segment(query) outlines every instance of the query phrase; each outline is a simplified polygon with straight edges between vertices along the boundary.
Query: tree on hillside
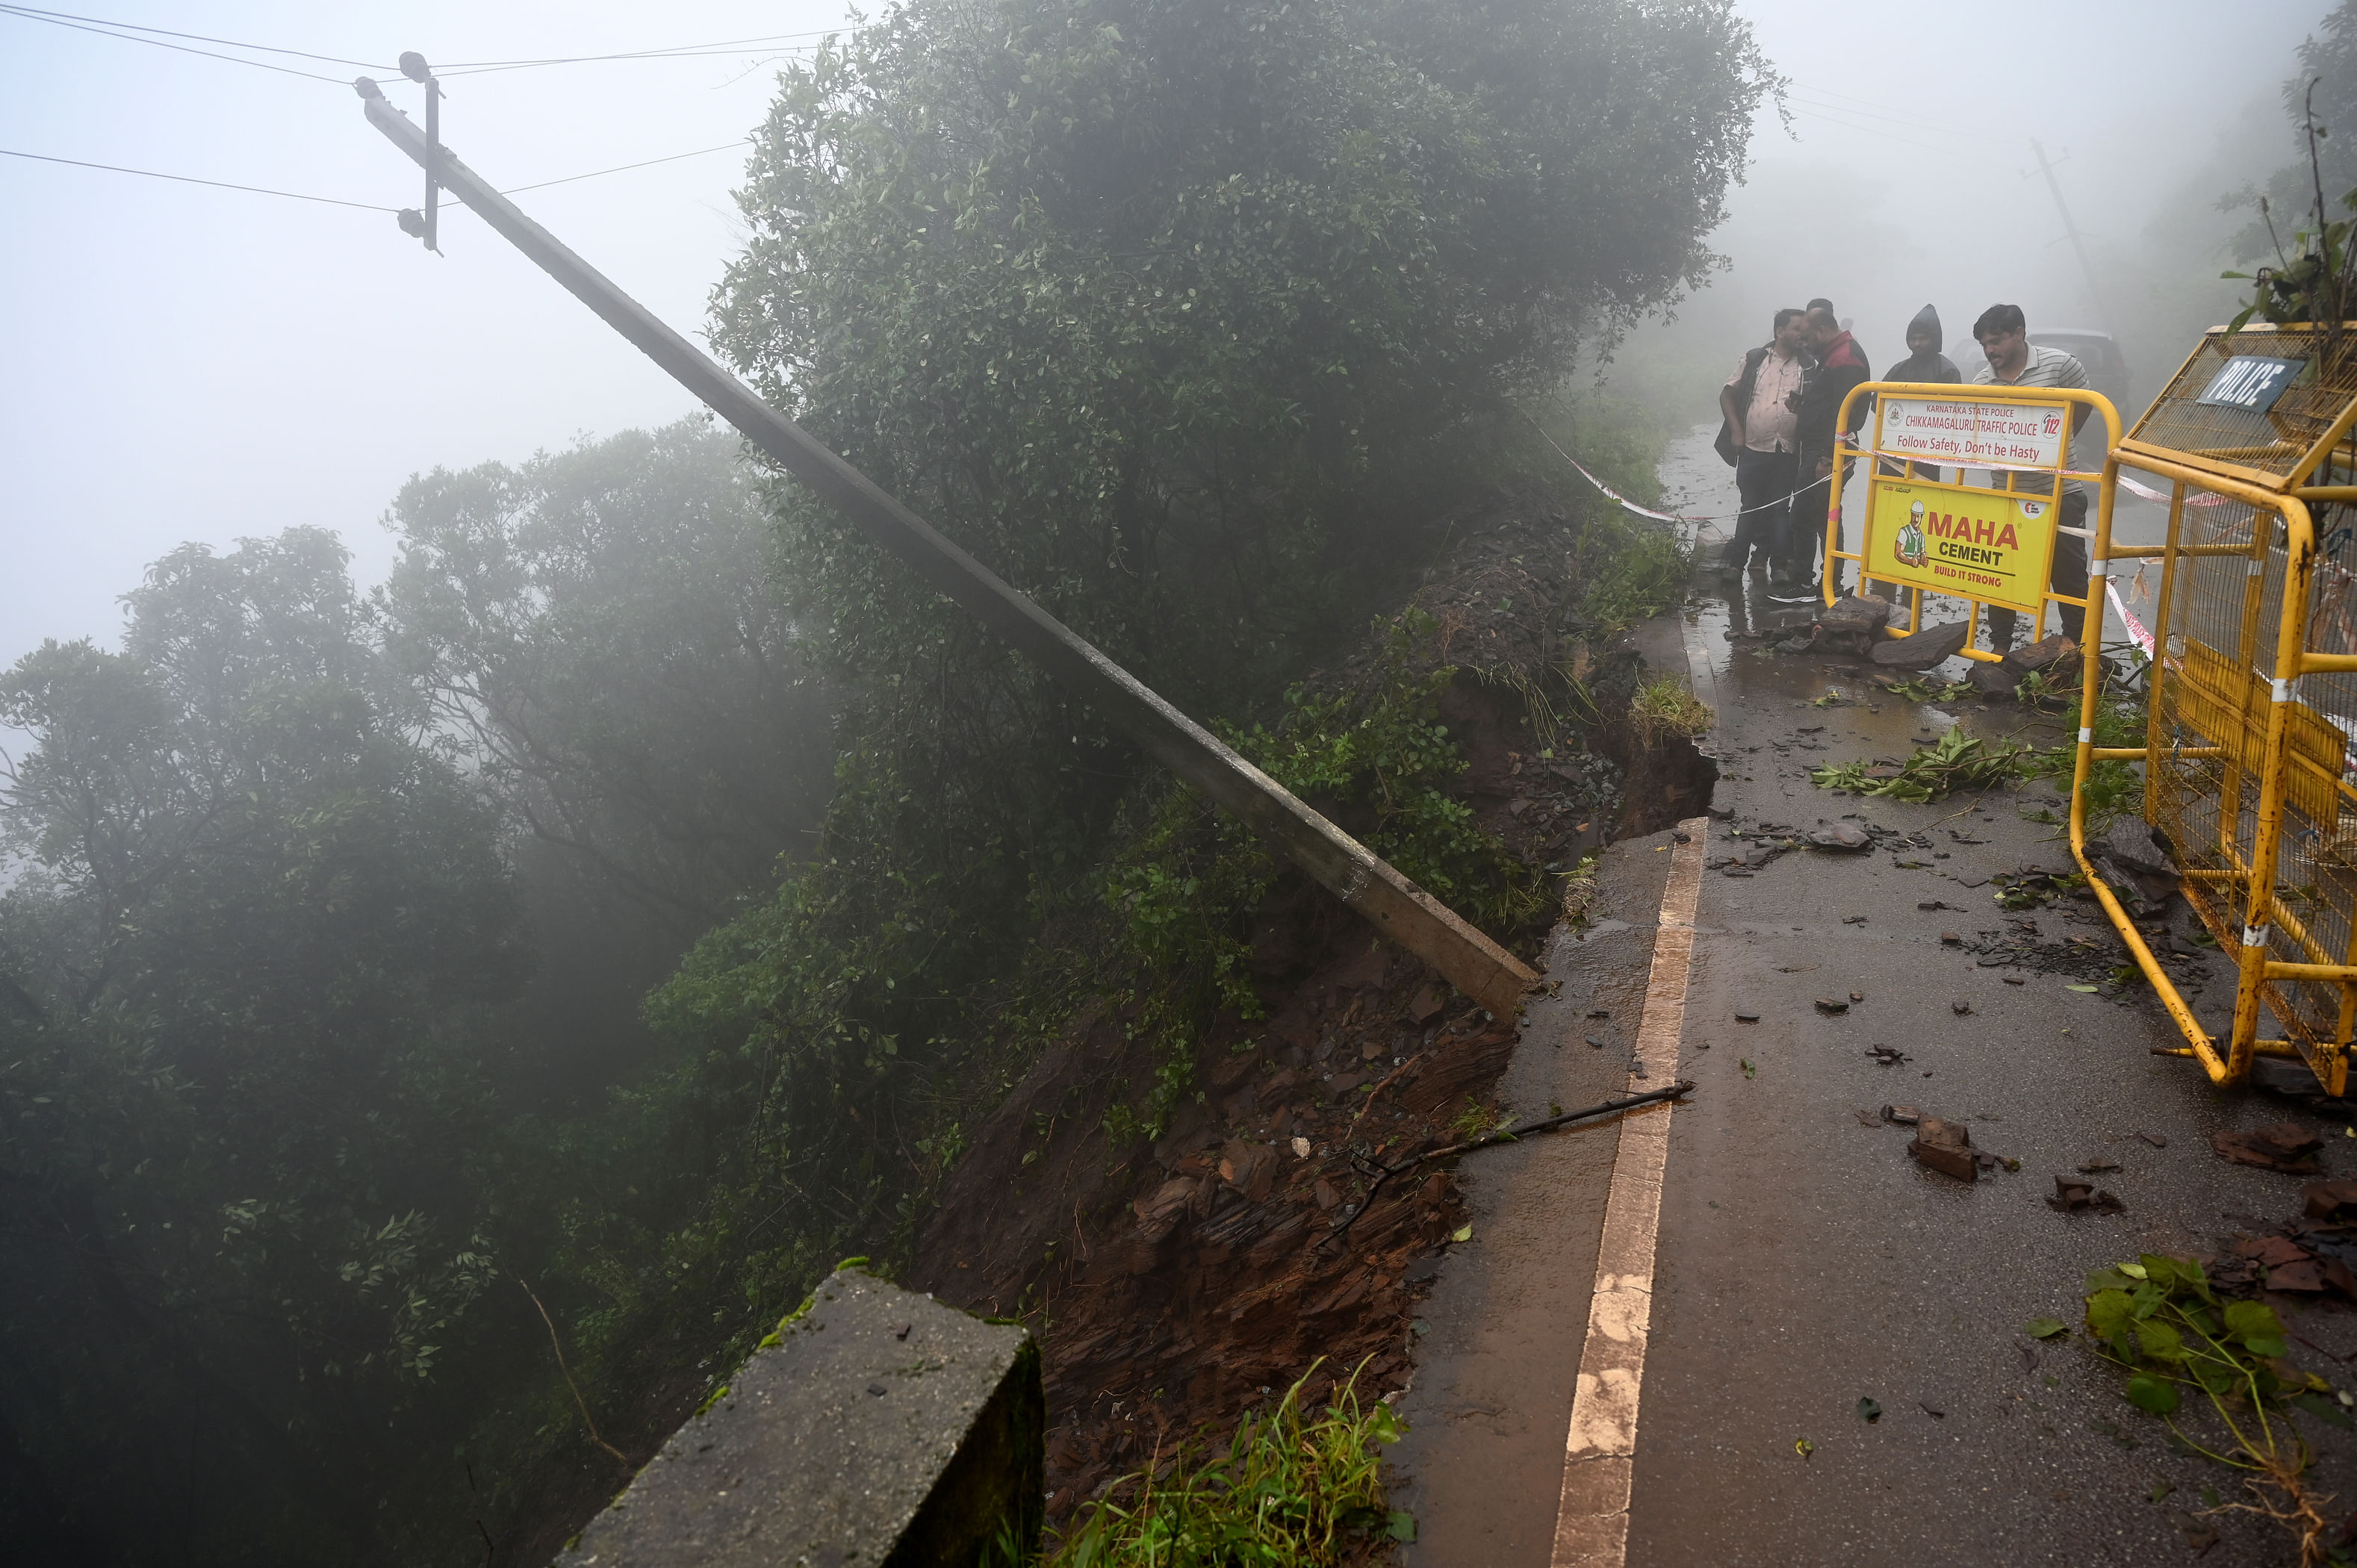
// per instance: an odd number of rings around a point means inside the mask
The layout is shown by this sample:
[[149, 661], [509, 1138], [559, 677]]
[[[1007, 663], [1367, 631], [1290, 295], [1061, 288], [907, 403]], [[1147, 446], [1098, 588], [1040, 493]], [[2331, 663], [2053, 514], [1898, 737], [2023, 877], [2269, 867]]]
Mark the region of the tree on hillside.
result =
[[[1740, 173], [1750, 113], [1771, 81], [1731, 5], [1497, 0], [1470, 8], [1426, 0], [1114, 0], [982, 6], [914, 0], [784, 76], [740, 201], [754, 237], [715, 297], [719, 345], [767, 393], [1004, 575], [1182, 700], [1217, 707], [1254, 657], [1334, 626], [1336, 573], [1376, 568], [1402, 521], [1462, 475], [1468, 425], [1565, 374], [1580, 338], [1665, 303], [1700, 276], [1726, 186]], [[851, 669], [888, 676], [974, 714], [1023, 685], [998, 652], [823, 507], [789, 489], [783, 510], [794, 587]]]
[[[1730, 3], [1501, 0], [1471, 8], [1433, 0], [909, 0], [784, 73], [739, 200], [752, 236], [714, 297], [714, 342], [765, 394], [993, 568], [1199, 717], [1253, 718], [1431, 556], [1448, 509], [1480, 477], [1511, 399], [1556, 384], [1580, 339], [1669, 301], [1695, 280], [1770, 75]], [[1101, 914], [1108, 825], [1139, 774], [1102, 723], [807, 491], [775, 482], [780, 585], [844, 690], [839, 784], [813, 855], [769, 901], [708, 935], [650, 1007], [667, 1036], [700, 1054], [699, 1101], [748, 1114], [742, 1154], [692, 1230], [706, 1257], [734, 1251], [743, 1299], [770, 1302], [835, 1238], [875, 1238], [943, 1158], [942, 1069], [1012, 1011], [1005, 991], [1048, 919]]]
[[[181, 1536], [191, 1562], [248, 1544], [293, 1555], [347, 1547], [368, 1530], [369, 1474], [387, 1461], [388, 1415], [433, 1365], [454, 1323], [491, 1276], [466, 1163], [484, 1143], [484, 1039], [468, 1023], [511, 993], [522, 972], [509, 874], [483, 795], [422, 742], [421, 716], [376, 657], [333, 536], [300, 528], [219, 554], [190, 545], [159, 562], [132, 596], [123, 652], [48, 642], [0, 677], [0, 721], [33, 737], [31, 750], [0, 779], [0, 832], [18, 871], [0, 896], [0, 963], [7, 970], [0, 1069], [0, 1421], [37, 1452], [54, 1513], [124, 1543]], [[131, 1474], [154, 1478], [132, 1502], [120, 1485]]]
[[[2341, 0], [2297, 49], [2298, 70], [2283, 82], [2280, 100], [2292, 128], [2297, 156], [2270, 174], [2263, 186], [2247, 188], [2221, 199], [2222, 209], [2258, 208], [2263, 199], [2266, 209], [2234, 235], [2233, 250], [2237, 261], [2272, 263], [2294, 253], [2296, 231], [2319, 227], [2315, 212], [2319, 184], [2327, 222], [2344, 216], [2342, 197], [2357, 186], [2357, 0]], [[2314, 143], [2315, 159], [2310, 163], [2310, 115], [2322, 133]]]
[[424, 694], [436, 719], [529, 832], [582, 859], [608, 886], [652, 908], [682, 943], [721, 917], [737, 897], [770, 886], [780, 857], [802, 852], [829, 789], [828, 704], [772, 588], [763, 514], [734, 439], [696, 416], [651, 433], [631, 432], [511, 467], [497, 463], [413, 478], [395, 500], [392, 521], [403, 535], [398, 561], [377, 602], [393, 660]]

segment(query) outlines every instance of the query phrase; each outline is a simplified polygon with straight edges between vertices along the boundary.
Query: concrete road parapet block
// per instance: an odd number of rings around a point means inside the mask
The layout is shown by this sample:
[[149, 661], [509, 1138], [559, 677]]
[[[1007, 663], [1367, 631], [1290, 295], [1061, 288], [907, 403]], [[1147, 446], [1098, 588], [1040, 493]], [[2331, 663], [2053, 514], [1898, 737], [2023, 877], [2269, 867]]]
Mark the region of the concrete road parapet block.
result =
[[1044, 1404], [1037, 1344], [1020, 1326], [992, 1324], [848, 1267], [822, 1283], [802, 1311], [746, 1362], [723, 1395], [681, 1428], [617, 1500], [555, 1561], [563, 1568], [972, 1568], [986, 1545], [1008, 1534], [1027, 1554], [1035, 1548], [1042, 1517]]

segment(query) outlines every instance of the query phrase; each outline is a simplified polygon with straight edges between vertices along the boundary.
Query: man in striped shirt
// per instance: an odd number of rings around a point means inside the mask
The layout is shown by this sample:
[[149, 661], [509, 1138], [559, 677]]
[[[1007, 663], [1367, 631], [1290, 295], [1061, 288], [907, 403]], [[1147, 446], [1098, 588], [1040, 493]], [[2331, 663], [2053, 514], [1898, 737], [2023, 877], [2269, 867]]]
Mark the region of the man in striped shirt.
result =
[[[2090, 382], [2082, 363], [2069, 353], [2028, 342], [2024, 313], [2018, 305], [1998, 304], [1983, 312], [1973, 330], [1989, 362], [1975, 377], [1975, 383], [2039, 388], [2086, 389]], [[2086, 540], [2076, 534], [2061, 531], [2056, 537], [2049, 581], [2053, 593], [2084, 598], [2088, 585]], [[2064, 530], [2085, 527], [2089, 495], [2082, 481], [2065, 481], [2060, 499], [2059, 521]], [[2011, 648], [2017, 613], [1991, 607], [1986, 615], [1991, 650], [2001, 654]], [[2074, 642], [2081, 640], [2085, 613], [2077, 606], [2057, 605], [2062, 629]], [[2017, 478], [2017, 489], [2030, 494], [2053, 495], [2055, 480], [2050, 477], [2024, 475]], [[2092, 410], [2079, 403], [2072, 413], [2072, 444]], [[2085, 467], [2074, 450], [2071, 466]]]

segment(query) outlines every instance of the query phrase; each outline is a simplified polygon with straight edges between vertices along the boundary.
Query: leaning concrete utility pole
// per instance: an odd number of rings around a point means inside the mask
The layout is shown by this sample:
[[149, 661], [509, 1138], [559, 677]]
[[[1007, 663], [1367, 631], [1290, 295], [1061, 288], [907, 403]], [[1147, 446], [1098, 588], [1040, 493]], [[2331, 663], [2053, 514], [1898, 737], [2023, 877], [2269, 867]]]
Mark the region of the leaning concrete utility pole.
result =
[[2054, 168], [2040, 142], [2033, 138], [2032, 144], [2040, 167], [2082, 268], [2098, 326], [2110, 330], [2106, 302], [2083, 242], [2068, 208], [2054, 172]]
[[920, 575], [1092, 703], [1157, 760], [1255, 830], [1396, 943], [1422, 958], [1467, 994], [1498, 1015], [1511, 1015], [1537, 977], [1534, 972], [1184, 714], [979, 563], [783, 415], [550, 235], [383, 98], [372, 80], [355, 81], [371, 124], [479, 216], [795, 478], [898, 552]]

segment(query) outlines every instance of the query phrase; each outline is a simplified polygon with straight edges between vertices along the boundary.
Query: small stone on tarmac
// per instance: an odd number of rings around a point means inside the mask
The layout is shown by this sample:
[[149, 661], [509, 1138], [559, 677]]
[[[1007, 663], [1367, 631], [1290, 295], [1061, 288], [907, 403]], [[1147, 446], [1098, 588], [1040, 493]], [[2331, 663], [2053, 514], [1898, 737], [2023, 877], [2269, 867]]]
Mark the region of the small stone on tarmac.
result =
[[1926, 1401], [1918, 1401], [1919, 1407], [1934, 1419], [1943, 1419], [1946, 1412], [1943, 1407]]
[[2004, 976], [2003, 983], [2009, 985], [2019, 986], [2026, 985], [2026, 978], [2014, 976]]
[[1887, 1105], [1882, 1108], [1883, 1119], [1889, 1122], [1900, 1125], [1916, 1125], [1920, 1120], [1918, 1109], [1911, 1105]]
[[1865, 993], [1853, 990], [1849, 994], [1849, 1000], [1853, 1003], [1862, 1003], [1865, 999]]
[[2147, 1132], [2138, 1132], [2135, 1135], [2155, 1148], [2166, 1148], [2168, 1141], [2164, 1135]]
[[1746, 1023], [1757, 1023], [1761, 1015], [1756, 1011], [1738, 1009], [1733, 1014], [1737, 1021]]
[[1846, 1002], [1828, 997], [1821, 997], [1815, 1000], [1814, 1005], [1817, 1011], [1827, 1015], [1836, 1015], [1846, 1013], [1850, 1004]]
[[1962, 1000], [1957, 1000], [1952, 1003], [1952, 1011], [1958, 1015], [1969, 1015], [1974, 1011], [1968, 1002]]
[[1963, 940], [1961, 933], [1952, 930], [1941, 932], [1940, 940], [1943, 944], [1952, 945], [1960, 945]]
[[2283, 1122], [2249, 1132], [2222, 1132], [2212, 1135], [2212, 1150], [2230, 1162], [2261, 1168], [2306, 1174], [2315, 1171], [2314, 1158], [2322, 1142], [2318, 1135], [2296, 1122]]
[[1977, 1181], [1978, 1166], [1970, 1144], [1969, 1130], [1962, 1124], [1933, 1117], [1921, 1117], [1909, 1151], [1918, 1162], [1964, 1182]]

